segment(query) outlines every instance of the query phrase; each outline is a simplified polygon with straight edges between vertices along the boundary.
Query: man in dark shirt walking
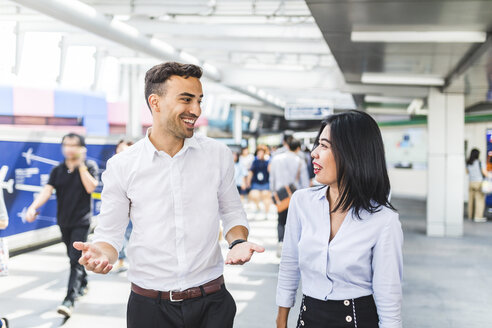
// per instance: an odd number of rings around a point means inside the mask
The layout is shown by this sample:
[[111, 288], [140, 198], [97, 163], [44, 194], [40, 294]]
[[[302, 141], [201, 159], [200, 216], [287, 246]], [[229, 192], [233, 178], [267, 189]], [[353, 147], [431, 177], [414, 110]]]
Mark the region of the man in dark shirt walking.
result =
[[63, 137], [62, 144], [62, 151], [65, 158], [64, 162], [52, 169], [48, 182], [39, 195], [29, 207], [26, 214], [26, 221], [33, 222], [38, 214], [37, 209], [44, 205], [56, 189], [57, 205], [57, 222], [61, 231], [62, 239], [66, 246], [71, 265], [67, 294], [63, 302], [58, 308], [58, 313], [70, 318], [75, 298], [85, 294], [87, 290], [87, 275], [83, 266], [78, 263], [81, 253], [72, 247], [73, 241], [87, 240], [91, 216], [91, 194], [98, 185], [98, 165], [93, 161], [86, 160], [86, 152], [85, 141], [82, 136], [72, 133]]

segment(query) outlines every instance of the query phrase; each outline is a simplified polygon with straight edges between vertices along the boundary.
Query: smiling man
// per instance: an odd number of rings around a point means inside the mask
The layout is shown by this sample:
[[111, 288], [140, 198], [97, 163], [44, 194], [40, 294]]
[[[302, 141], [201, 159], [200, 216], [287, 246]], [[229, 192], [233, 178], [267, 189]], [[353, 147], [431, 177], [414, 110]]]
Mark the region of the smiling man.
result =
[[224, 262], [219, 245], [219, 220], [222, 220], [224, 233], [230, 245], [225, 264], [243, 264], [249, 261], [254, 252], [263, 252], [264, 248], [247, 241], [248, 224], [234, 180], [234, 165], [231, 151], [224, 145], [210, 138], [194, 135], [195, 123], [201, 113], [200, 105], [203, 95], [201, 81], [202, 69], [197, 66], [170, 62], [155, 66], [148, 71], [145, 78], [145, 96], [153, 117], [153, 125], [144, 138], [128, 149], [109, 160], [102, 178], [104, 183], [101, 212], [93, 243], [74, 243], [74, 247], [82, 251], [80, 261], [87, 269], [97, 273], [109, 273], [123, 244], [124, 234], [130, 216], [133, 224], [133, 230], [127, 251], [130, 267], [127, 275], [132, 284], [127, 311], [127, 326], [131, 328], [159, 327], [220, 328], [232, 327], [236, 310], [235, 302], [225, 287], [223, 275]]

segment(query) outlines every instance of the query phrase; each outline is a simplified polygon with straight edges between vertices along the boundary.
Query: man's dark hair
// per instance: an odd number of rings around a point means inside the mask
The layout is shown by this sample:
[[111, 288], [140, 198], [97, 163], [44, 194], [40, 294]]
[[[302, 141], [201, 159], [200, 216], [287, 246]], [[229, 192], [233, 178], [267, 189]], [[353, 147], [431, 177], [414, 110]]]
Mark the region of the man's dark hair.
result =
[[360, 214], [362, 210], [372, 213], [380, 211], [382, 206], [395, 210], [389, 201], [390, 183], [387, 172], [384, 146], [379, 127], [375, 120], [369, 114], [359, 111], [349, 111], [333, 115], [322, 122], [314, 147], [318, 147], [320, 137], [326, 126], [330, 126], [331, 149], [337, 166], [337, 182], [339, 190], [339, 198], [332, 211], [336, 212], [340, 209], [346, 211], [353, 207], [355, 215], [360, 219]]
[[288, 144], [289, 149], [294, 152], [295, 151], [301, 147], [301, 142], [299, 140], [295, 139], [291, 139], [291, 140]]
[[84, 137], [78, 134], [74, 133], [70, 133], [64, 136], [63, 135], [62, 141], [62, 145], [66, 138], [70, 138], [70, 139], [74, 138], [78, 139], [79, 142], [79, 146], [84, 147], [86, 146], [85, 139]]
[[167, 62], [155, 66], [148, 70], [145, 77], [145, 94], [146, 102], [149, 108], [152, 112], [148, 99], [151, 94], [155, 94], [162, 96], [165, 92], [163, 85], [170, 77], [174, 75], [186, 78], [193, 77], [200, 79], [203, 73], [202, 69], [198, 66], [190, 64], [183, 64], [175, 62]]
[[292, 133], [286, 132], [284, 132], [283, 139], [283, 140], [287, 145], [293, 140], [293, 136]]
[[118, 143], [116, 144], [116, 148], [117, 147], [122, 144], [127, 144], [125, 145], [130, 146], [134, 144], [133, 141], [125, 139], [120, 139]]

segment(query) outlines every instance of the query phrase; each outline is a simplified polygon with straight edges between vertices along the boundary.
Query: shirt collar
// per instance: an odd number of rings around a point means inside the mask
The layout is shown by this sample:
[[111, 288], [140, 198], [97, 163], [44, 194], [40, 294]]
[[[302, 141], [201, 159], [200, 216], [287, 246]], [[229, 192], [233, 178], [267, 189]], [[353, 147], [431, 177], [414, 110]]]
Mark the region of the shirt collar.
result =
[[[152, 128], [148, 128], [146, 134], [144, 142], [146, 147], [146, 151], [150, 160], [153, 160], [154, 156], [154, 155], [158, 153], [158, 151], [155, 147], [150, 140], [149, 136]], [[199, 148], [200, 146], [198, 141], [194, 135], [193, 137], [185, 139], [183, 147], [178, 154], [184, 151], [189, 148]]]
[[321, 200], [324, 198], [326, 198], [326, 194], [328, 186], [325, 186], [323, 187], [317, 191], [318, 194], [317, 197], [320, 201]]

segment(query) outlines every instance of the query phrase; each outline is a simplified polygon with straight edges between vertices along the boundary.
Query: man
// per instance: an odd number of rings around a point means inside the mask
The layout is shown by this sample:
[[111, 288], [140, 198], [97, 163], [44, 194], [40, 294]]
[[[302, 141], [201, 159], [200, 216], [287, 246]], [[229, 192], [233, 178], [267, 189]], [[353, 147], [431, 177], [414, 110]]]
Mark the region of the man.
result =
[[26, 221], [33, 222], [36, 218], [38, 209], [49, 200], [54, 190], [56, 190], [57, 204], [57, 222], [61, 231], [62, 239], [66, 246], [71, 268], [66, 297], [56, 311], [67, 317], [71, 316], [74, 303], [76, 298], [83, 295], [87, 292], [87, 275], [83, 266], [78, 263], [81, 253], [72, 247], [74, 241], [87, 241], [92, 212], [91, 205], [91, 195], [98, 184], [98, 168], [96, 162], [86, 160], [86, 150], [84, 138], [78, 134], [70, 133], [62, 138], [62, 152], [65, 158], [64, 162], [55, 167], [51, 172], [48, 182], [26, 212]]
[[129, 215], [133, 224], [132, 236], [127, 249], [129, 264], [128, 277], [132, 284], [127, 310], [127, 327], [132, 328], [158, 327], [215, 328], [232, 328], [236, 309], [235, 302], [225, 287], [223, 275], [223, 261], [219, 244], [219, 217], [222, 221], [224, 234], [230, 245], [225, 264], [243, 264], [249, 261], [254, 252], [264, 252], [263, 248], [247, 241], [248, 233], [247, 221], [234, 180], [234, 165], [231, 151], [223, 144], [207, 137], [194, 136], [195, 124], [201, 113], [200, 105], [203, 97], [200, 67], [170, 62], [155, 66], [148, 71], [145, 78], [145, 96], [153, 117], [153, 125], [145, 137], [123, 152], [110, 159], [103, 177], [102, 204], [93, 243], [75, 243], [74, 247], [82, 251], [80, 263], [93, 272], [106, 274], [110, 271], [122, 246]]
[[293, 136], [291, 131], [285, 131], [283, 135], [283, 137], [282, 146], [275, 150], [272, 154], [272, 158], [278, 155], [285, 153], [289, 151], [289, 143], [293, 140]]
[[[291, 138], [288, 144], [288, 151], [275, 155], [271, 161], [270, 168], [270, 187], [273, 193], [278, 192], [283, 188], [293, 185], [295, 190], [309, 187], [309, 178], [306, 163], [298, 154], [301, 145], [298, 140]], [[277, 228], [278, 232], [278, 239], [277, 256], [280, 257], [288, 211], [287, 209], [278, 213], [278, 224]]]

